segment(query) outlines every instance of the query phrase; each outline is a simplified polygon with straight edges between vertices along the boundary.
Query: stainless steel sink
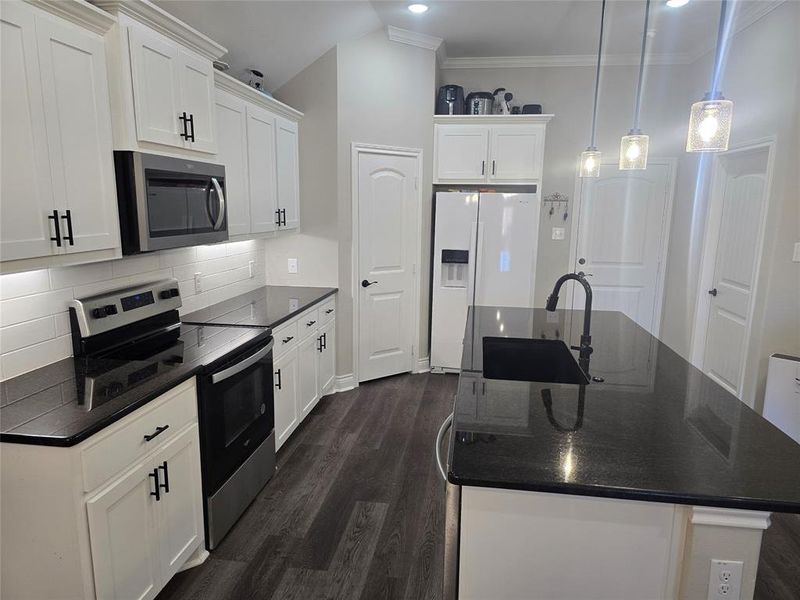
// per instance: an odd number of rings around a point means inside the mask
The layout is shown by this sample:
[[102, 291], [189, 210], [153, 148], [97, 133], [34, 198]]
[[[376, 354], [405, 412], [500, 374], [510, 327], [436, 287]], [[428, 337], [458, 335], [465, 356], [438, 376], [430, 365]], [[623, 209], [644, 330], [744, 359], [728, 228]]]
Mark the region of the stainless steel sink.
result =
[[585, 385], [589, 383], [589, 379], [580, 367], [567, 345], [560, 340], [494, 337], [483, 337], [483, 377], [492, 379]]

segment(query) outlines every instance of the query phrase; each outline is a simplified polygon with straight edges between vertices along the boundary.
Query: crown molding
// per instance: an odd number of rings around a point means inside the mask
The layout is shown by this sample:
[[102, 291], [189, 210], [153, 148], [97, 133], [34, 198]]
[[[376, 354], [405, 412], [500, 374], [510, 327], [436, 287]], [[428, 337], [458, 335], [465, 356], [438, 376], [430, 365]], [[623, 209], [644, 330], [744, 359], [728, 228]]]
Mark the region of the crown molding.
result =
[[[489, 57], [445, 57], [439, 66], [444, 69], [480, 69], [513, 68], [577, 67], [595, 67], [597, 59], [596, 55], [553, 55], [547, 56]], [[691, 55], [683, 53], [651, 55], [646, 57], [645, 64], [654, 65], [685, 65], [691, 63]], [[638, 54], [614, 54], [603, 56], [600, 63], [605, 66], [638, 66], [640, 58]]]
[[246, 84], [233, 77], [215, 69], [214, 72], [214, 80], [216, 88], [224, 90], [246, 101], [254, 103], [268, 110], [273, 113], [284, 117], [294, 121], [299, 121], [304, 116], [303, 113], [281, 102], [258, 91]]
[[442, 45], [444, 39], [396, 27], [390, 25], [386, 27], [387, 36], [389, 40], [430, 50], [435, 51]]
[[552, 114], [515, 114], [513, 115], [434, 115], [434, 124], [483, 124], [487, 125], [510, 124], [546, 124], [556, 115]]
[[227, 54], [227, 49], [195, 29], [181, 21], [148, 0], [91, 0], [96, 6], [116, 16], [123, 14], [147, 26], [189, 48], [204, 57], [212, 61], [216, 60]]
[[109, 31], [117, 21], [114, 16], [82, 0], [26, 0], [27, 2], [44, 10], [74, 23], [86, 29], [102, 35]]

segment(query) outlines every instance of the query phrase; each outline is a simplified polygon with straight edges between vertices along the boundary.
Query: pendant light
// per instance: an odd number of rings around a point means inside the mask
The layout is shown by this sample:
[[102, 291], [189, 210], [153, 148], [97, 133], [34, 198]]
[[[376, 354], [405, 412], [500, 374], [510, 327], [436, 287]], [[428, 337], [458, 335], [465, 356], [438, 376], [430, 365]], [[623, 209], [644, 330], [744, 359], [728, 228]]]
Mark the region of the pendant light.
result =
[[596, 123], [599, 87], [600, 67], [603, 40], [604, 26], [604, 17], [606, 5], [606, 0], [602, 0], [601, 9], [600, 29], [594, 93], [591, 134], [590, 144], [587, 148], [581, 155], [581, 161], [579, 175], [581, 177], [599, 177], [599, 171], [601, 158], [601, 154], [597, 149], [595, 145]]
[[733, 102], [724, 98], [718, 88], [718, 84], [720, 79], [728, 0], [721, 0], [720, 16], [716, 49], [710, 91], [706, 93], [702, 100], [693, 104], [691, 108], [686, 148], [686, 152], [718, 152], [727, 150], [730, 136], [733, 108]]
[[650, 0], [646, 0], [644, 24], [642, 39], [641, 53], [636, 94], [633, 126], [628, 135], [621, 137], [619, 157], [619, 170], [646, 170], [649, 144], [649, 136], [641, 133], [639, 126], [644, 64], [646, 48]]

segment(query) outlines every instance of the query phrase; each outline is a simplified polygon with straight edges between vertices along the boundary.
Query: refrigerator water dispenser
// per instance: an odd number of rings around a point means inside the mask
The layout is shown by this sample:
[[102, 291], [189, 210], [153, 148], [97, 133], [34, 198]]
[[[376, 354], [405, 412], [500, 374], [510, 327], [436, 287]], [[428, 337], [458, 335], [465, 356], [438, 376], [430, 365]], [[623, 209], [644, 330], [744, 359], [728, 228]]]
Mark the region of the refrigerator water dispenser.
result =
[[469, 251], [465, 250], [446, 249], [442, 249], [441, 272], [441, 284], [443, 287], [466, 288], [468, 281], [468, 273]]

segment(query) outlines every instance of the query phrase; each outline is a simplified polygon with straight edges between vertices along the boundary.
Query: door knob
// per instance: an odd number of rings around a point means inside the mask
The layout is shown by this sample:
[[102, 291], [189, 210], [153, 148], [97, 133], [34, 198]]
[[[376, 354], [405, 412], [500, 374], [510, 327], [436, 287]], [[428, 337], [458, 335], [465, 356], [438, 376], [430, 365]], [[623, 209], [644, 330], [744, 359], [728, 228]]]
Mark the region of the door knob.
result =
[[712, 289], [707, 292], [712, 296], [716, 297], [718, 293], [717, 289], [715, 288]]
[[578, 261], [580, 265], [584, 265], [586, 263], [586, 259], [582, 257], [578, 259]]
[[361, 282], [362, 287], [366, 288], [374, 284], [379, 283], [376, 281], [369, 281], [365, 279]]

